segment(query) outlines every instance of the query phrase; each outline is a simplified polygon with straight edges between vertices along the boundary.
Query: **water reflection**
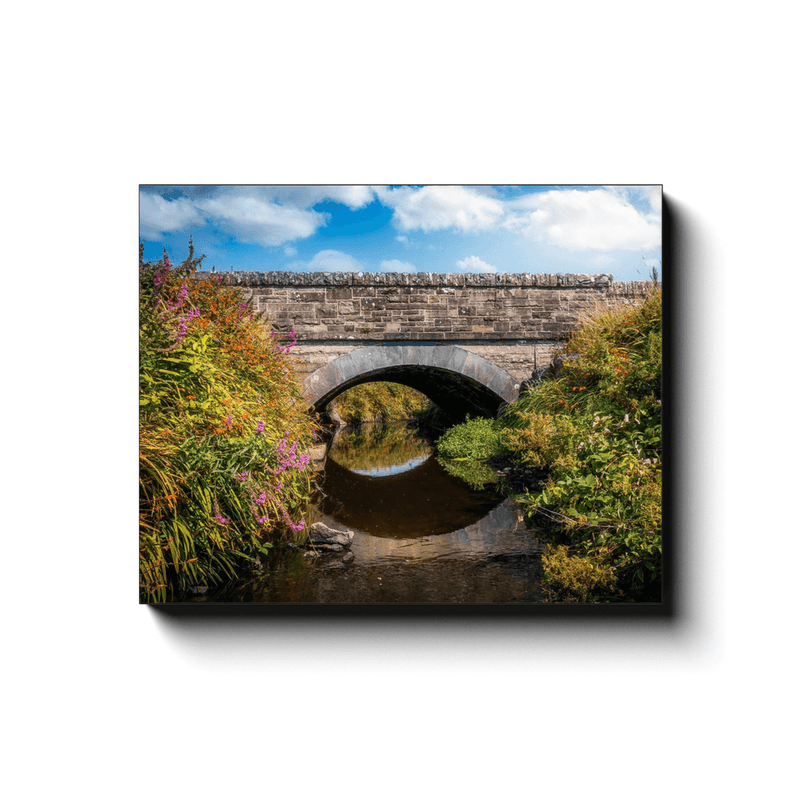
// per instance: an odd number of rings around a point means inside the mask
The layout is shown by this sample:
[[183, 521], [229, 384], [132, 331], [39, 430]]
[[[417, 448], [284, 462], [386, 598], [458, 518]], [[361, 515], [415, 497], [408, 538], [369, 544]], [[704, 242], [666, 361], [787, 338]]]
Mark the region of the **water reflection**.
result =
[[411, 470], [425, 462], [431, 455], [426, 455], [411, 459], [402, 463], [383, 467], [374, 467], [366, 469], [356, 469], [350, 470], [356, 474], [377, 477], [383, 477], [397, 474]]
[[312, 559], [297, 551], [276, 553], [267, 571], [251, 580], [229, 588], [214, 599], [230, 602], [353, 604], [442, 604], [537, 603], [542, 601], [540, 586], [542, 571], [538, 542], [520, 521], [519, 510], [514, 501], [506, 500], [476, 523], [449, 533], [408, 539], [391, 539], [357, 532], [350, 550], [340, 553], [329, 553]]
[[393, 474], [408, 470], [420, 464], [433, 454], [431, 443], [404, 424], [366, 425], [356, 429], [343, 428], [336, 432], [328, 453], [328, 459], [333, 460], [342, 467], [355, 473], [374, 476]]
[[516, 503], [490, 491], [477, 491], [447, 473], [431, 455], [431, 444], [402, 424], [381, 430], [346, 431], [331, 442], [315, 516], [327, 524], [356, 531], [353, 542], [345, 552], [315, 555], [297, 551], [277, 551], [271, 556], [265, 572], [209, 598], [224, 601], [284, 603], [540, 603], [541, 564], [538, 543], [531, 531], [526, 529]]
[[447, 533], [479, 521], [502, 501], [502, 497], [490, 491], [474, 491], [462, 482], [448, 475], [434, 458], [428, 458], [412, 469], [379, 477], [360, 474], [342, 467], [330, 456], [326, 466], [319, 507], [321, 512], [345, 527], [374, 536], [402, 539]]

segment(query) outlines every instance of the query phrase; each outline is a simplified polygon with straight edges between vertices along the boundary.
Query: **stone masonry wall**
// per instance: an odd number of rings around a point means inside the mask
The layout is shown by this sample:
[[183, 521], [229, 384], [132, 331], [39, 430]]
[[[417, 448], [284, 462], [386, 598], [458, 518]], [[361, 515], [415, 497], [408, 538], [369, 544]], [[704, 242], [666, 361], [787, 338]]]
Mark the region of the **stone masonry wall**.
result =
[[280, 333], [296, 330], [298, 343], [311, 342], [357, 341], [364, 343], [427, 341], [444, 343], [522, 340], [543, 341], [564, 340], [574, 327], [579, 313], [612, 299], [641, 296], [647, 284], [638, 282], [614, 284], [610, 275], [534, 275], [526, 273], [455, 274], [451, 273], [292, 273], [282, 272], [250, 273], [232, 272], [228, 273], [197, 273], [198, 278], [216, 277], [227, 284], [241, 286], [245, 295], [253, 298], [255, 309], [265, 312], [273, 328]]

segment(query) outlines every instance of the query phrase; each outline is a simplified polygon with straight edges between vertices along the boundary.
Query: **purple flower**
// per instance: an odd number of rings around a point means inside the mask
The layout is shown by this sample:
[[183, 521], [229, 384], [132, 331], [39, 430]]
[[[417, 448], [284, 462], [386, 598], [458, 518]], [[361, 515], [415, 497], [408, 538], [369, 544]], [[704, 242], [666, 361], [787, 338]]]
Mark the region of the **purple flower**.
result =
[[231, 426], [233, 422], [233, 419], [232, 414], [228, 414], [226, 420], [226, 424], [229, 426]]
[[259, 419], [256, 430], [256, 434], [260, 434], [263, 432], [264, 428], [264, 423], [263, 419]]
[[160, 288], [165, 280], [166, 274], [169, 270], [169, 264], [168, 262], [163, 265], [158, 267], [155, 274], [153, 279], [154, 285], [158, 288]]
[[265, 515], [261, 517], [256, 519], [257, 523], [262, 525], [266, 524], [268, 520], [268, 517], [269, 516]]
[[262, 492], [255, 500], [256, 505], [262, 505], [265, 503], [266, 499], [266, 493]]
[[218, 523], [223, 525], [229, 523], [230, 519], [225, 518], [218, 513], [217, 513], [215, 518]]
[[305, 526], [304, 520], [299, 521], [296, 525], [290, 522], [289, 527], [295, 532], [299, 532], [303, 530]]
[[235, 476], [237, 480], [241, 482], [245, 482], [248, 478], [248, 473], [247, 471], [243, 471], [240, 475]]

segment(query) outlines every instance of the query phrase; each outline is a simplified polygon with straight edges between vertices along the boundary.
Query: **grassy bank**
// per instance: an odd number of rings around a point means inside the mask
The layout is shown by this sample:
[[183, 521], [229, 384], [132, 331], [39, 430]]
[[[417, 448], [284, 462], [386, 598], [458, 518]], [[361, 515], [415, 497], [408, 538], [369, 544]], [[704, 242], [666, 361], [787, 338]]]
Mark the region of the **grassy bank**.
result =
[[166, 256], [156, 263], [140, 262], [140, 599], [145, 602], [171, 600], [190, 587], [216, 584], [255, 564], [277, 539], [298, 535], [304, 528], [302, 513], [312, 485], [307, 450], [315, 433], [311, 419], [305, 414], [287, 355], [294, 343], [292, 336], [286, 342], [269, 333], [263, 322], [236, 289], [222, 286], [219, 281], [191, 279], [203, 258], [196, 259], [190, 242], [189, 259], [175, 268]]
[[473, 483], [492, 480], [492, 465], [505, 464], [506, 483], [531, 520], [546, 524], [550, 539], [543, 558], [546, 588], [552, 600], [577, 601], [616, 600], [659, 600], [661, 588], [661, 355], [662, 327], [661, 292], [656, 287], [640, 305], [612, 308], [587, 318], [572, 337], [557, 378], [540, 383], [511, 405], [500, 420], [473, 420], [449, 430], [437, 443], [442, 462], [452, 473], [471, 479]]
[[430, 410], [432, 405], [426, 396], [402, 384], [387, 382], [371, 382], [354, 387], [343, 393], [331, 403], [331, 407], [347, 425], [358, 425], [365, 422], [387, 422], [414, 418]]

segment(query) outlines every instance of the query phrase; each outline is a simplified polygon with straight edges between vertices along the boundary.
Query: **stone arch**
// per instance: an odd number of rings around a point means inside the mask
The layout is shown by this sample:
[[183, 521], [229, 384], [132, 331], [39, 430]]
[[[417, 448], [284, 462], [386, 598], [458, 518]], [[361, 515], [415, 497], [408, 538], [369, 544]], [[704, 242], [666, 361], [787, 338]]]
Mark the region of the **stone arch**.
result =
[[302, 385], [304, 395], [312, 408], [322, 410], [332, 399], [353, 386], [372, 381], [390, 381], [407, 385], [423, 393], [444, 410], [456, 417], [462, 418], [468, 414], [495, 417], [503, 405], [517, 399], [520, 385], [503, 370], [486, 360], [458, 346], [404, 345], [364, 346], [341, 356], [307, 376]]

